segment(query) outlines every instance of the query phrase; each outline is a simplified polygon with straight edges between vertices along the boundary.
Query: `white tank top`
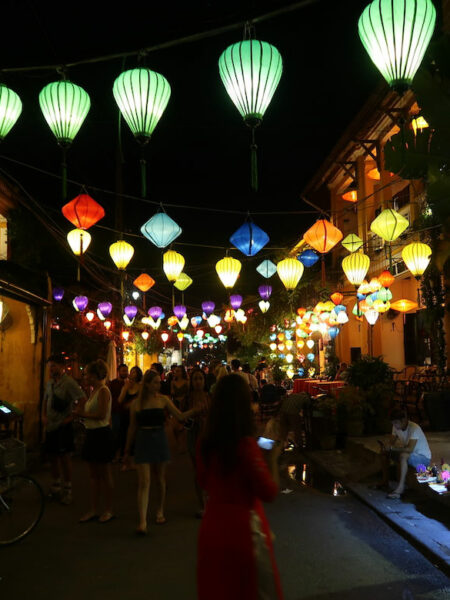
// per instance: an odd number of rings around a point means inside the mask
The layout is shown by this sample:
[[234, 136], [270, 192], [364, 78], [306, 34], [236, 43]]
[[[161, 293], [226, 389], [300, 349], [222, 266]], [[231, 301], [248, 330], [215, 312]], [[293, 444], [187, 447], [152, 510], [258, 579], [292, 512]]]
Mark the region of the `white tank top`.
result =
[[105, 386], [102, 386], [95, 392], [91, 395], [85, 406], [85, 411], [89, 413], [96, 413], [98, 410], [98, 395], [101, 389], [106, 389], [108, 394], [108, 405], [107, 412], [104, 419], [100, 420], [94, 419], [84, 418], [84, 422], [86, 429], [92, 429], [104, 427], [108, 426], [110, 424], [111, 414], [111, 406], [112, 402], [111, 395], [109, 388]]

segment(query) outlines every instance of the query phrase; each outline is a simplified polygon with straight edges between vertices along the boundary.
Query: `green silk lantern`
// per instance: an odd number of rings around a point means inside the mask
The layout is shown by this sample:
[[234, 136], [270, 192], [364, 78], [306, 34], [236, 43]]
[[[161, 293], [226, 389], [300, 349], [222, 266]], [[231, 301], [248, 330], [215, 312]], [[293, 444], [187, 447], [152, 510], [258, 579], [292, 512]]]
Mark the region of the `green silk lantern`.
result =
[[278, 50], [269, 43], [257, 40], [249, 39], [230, 45], [222, 54], [219, 59], [219, 73], [227, 92], [246, 123], [252, 129], [251, 156], [251, 186], [253, 191], [257, 191], [258, 187], [257, 164], [257, 147], [255, 141], [255, 128], [259, 126], [278, 85], [282, 72], [282, 58]]
[[436, 18], [436, 11], [431, 0], [373, 0], [364, 10], [359, 20], [358, 27], [360, 38], [370, 57], [390, 86], [401, 94], [409, 88], [422, 60], [434, 30]]
[[343, 247], [351, 253], [352, 253], [358, 250], [363, 245], [363, 241], [360, 237], [355, 234], [348, 234], [345, 238], [341, 243]]
[[40, 107], [45, 119], [56, 138], [58, 143], [62, 149], [63, 156], [62, 165], [62, 193], [64, 202], [67, 198], [67, 174], [66, 151], [73, 141], [82, 125], [90, 108], [90, 98], [87, 92], [81, 87], [66, 80], [50, 83], [42, 89], [39, 95], [39, 99]]
[[4, 141], [3, 140], [12, 128], [18, 119], [22, 111], [22, 103], [19, 97], [15, 92], [4, 85], [0, 83], [0, 141]]
[[171, 93], [171, 87], [164, 76], [147, 68], [140, 67], [123, 72], [116, 79], [113, 86], [113, 95], [121, 113], [131, 130], [135, 138], [142, 147], [141, 170], [141, 177], [142, 197], [146, 197], [146, 162], [144, 156], [144, 147], [148, 142], [168, 103]]

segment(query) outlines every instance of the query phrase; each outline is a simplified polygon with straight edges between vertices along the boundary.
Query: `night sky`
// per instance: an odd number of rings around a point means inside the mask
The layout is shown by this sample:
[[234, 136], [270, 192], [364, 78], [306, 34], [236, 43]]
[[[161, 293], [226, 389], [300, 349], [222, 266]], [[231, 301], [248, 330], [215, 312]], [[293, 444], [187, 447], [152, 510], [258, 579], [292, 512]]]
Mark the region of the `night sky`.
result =
[[[166, 204], [245, 211], [311, 211], [300, 199], [300, 192], [381, 78], [358, 40], [357, 20], [367, 0], [318, 0], [305, 7], [257, 24], [255, 37], [276, 45], [284, 60], [283, 76], [257, 136], [259, 150], [260, 192], [252, 195], [249, 184], [249, 132], [221, 83], [216, 62], [225, 47], [242, 39], [243, 28], [213, 38], [148, 54], [146, 66], [166, 76], [172, 87], [171, 99], [148, 147], [148, 199], [164, 203], [167, 212], [184, 228], [178, 242], [229, 247], [228, 237], [243, 223], [245, 216], [171, 207]], [[3, 35], [0, 40], [1, 67], [64, 63], [95, 56], [124, 52], [244, 20], [291, 4], [283, 1], [246, 2], [134, 3], [120, 5], [120, 11], [103, 2], [81, 2], [66, 4], [26, 0], [2, 4]], [[91, 190], [89, 186], [114, 191], [116, 183], [116, 155], [118, 135], [118, 111], [112, 95], [112, 83], [122, 70], [136, 66], [136, 57], [71, 68], [67, 77], [88, 91], [93, 106], [69, 153], [69, 177], [86, 185], [92, 196], [106, 209], [106, 218], [99, 224], [115, 228], [115, 194]], [[3, 82], [19, 94], [24, 104], [22, 116], [1, 147], [0, 154], [59, 175], [60, 150], [39, 109], [38, 94], [45, 84], [60, 79], [54, 70], [3, 74]], [[185, 270], [195, 281], [186, 295], [187, 305], [198, 306], [207, 296], [220, 301], [227, 296], [214, 271], [215, 262], [224, 256], [225, 250], [174, 245], [186, 258]], [[60, 213], [62, 203], [59, 181], [1, 159], [0, 167], [16, 178], [67, 233], [72, 228]], [[254, 215], [252, 219], [270, 235], [270, 247], [290, 247], [316, 218], [314, 214], [293, 215]], [[128, 270], [133, 278], [144, 270], [157, 280], [156, 291], [170, 296], [170, 287], [162, 271], [161, 252], [148, 241], [125, 237], [137, 250]], [[123, 193], [139, 196], [139, 150], [127, 125], [122, 123]], [[51, 238], [44, 243], [43, 268], [48, 269], [58, 283], [69, 284], [75, 274], [74, 260], [63, 251], [56, 252]], [[279, 251], [263, 251], [250, 261], [236, 250], [231, 254], [243, 261], [243, 269], [235, 291], [250, 295], [263, 280], [253, 271], [264, 257], [279, 258]], [[140, 226], [154, 214], [156, 207], [138, 200], [124, 199], [124, 232], [139, 233]], [[94, 227], [89, 255], [109, 269], [113, 267], [107, 248], [119, 235]], [[78, 185], [69, 185], [69, 200], [79, 193]], [[93, 283], [87, 275], [83, 275], [87, 286]], [[105, 271], [105, 291], [110, 273]]]

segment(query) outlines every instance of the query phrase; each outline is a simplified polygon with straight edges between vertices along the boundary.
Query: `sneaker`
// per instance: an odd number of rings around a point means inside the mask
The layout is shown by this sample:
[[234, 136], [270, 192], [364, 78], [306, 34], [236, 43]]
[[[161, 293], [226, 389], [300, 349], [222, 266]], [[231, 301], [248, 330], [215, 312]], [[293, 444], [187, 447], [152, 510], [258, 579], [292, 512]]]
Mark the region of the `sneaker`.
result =
[[62, 493], [60, 499], [61, 504], [66, 505], [70, 505], [72, 502], [72, 493], [71, 489], [65, 489]]

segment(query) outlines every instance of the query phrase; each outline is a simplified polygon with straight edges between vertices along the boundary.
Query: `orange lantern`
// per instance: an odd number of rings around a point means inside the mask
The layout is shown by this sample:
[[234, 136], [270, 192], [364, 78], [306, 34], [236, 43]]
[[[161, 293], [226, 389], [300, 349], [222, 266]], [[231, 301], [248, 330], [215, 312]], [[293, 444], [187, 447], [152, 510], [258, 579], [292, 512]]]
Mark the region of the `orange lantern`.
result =
[[360, 311], [365, 312], [368, 310], [369, 310], [370, 306], [367, 302], [366, 300], [361, 300], [363, 301], [359, 302], [359, 307]]
[[386, 288], [388, 288], [394, 283], [395, 279], [393, 275], [387, 270], [385, 270], [378, 276], [378, 280], [381, 285]]
[[381, 179], [381, 175], [378, 169], [376, 167], [368, 171], [367, 175], [369, 179], [375, 180], [379, 180]]
[[104, 217], [105, 213], [103, 207], [87, 194], [81, 194], [62, 207], [62, 213], [76, 228], [85, 230], [96, 224], [100, 220]]
[[176, 316], [172, 316], [168, 318], [167, 322], [170, 327], [176, 326], [178, 322], [178, 318]]
[[354, 203], [357, 202], [358, 199], [356, 190], [351, 190], [342, 195], [342, 199], [346, 201]]
[[133, 281], [133, 285], [136, 287], [141, 291], [145, 293], [146, 292], [152, 288], [155, 283], [154, 279], [146, 273], [143, 273]]
[[184, 334], [182, 332], [178, 332], [177, 334], [177, 338], [180, 342], [181, 343], [184, 338]]
[[224, 321], [228, 323], [231, 323], [233, 320], [235, 316], [235, 311], [231, 309], [227, 310], [224, 317]]
[[324, 219], [320, 219], [304, 234], [303, 238], [307, 244], [323, 255], [328, 252], [343, 238], [343, 233], [330, 222]]
[[414, 310], [418, 308], [418, 303], [415, 302], [407, 299], [401, 299], [391, 303], [390, 308], [403, 313], [408, 312], [412, 310]]
[[297, 310], [297, 314], [301, 317], [303, 317], [305, 315], [306, 311], [306, 309], [304, 308], [298, 308]]
[[330, 297], [332, 301], [335, 305], [338, 305], [342, 303], [344, 297], [342, 293], [338, 292], [334, 292]]

